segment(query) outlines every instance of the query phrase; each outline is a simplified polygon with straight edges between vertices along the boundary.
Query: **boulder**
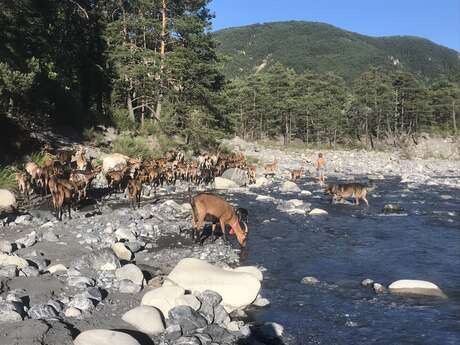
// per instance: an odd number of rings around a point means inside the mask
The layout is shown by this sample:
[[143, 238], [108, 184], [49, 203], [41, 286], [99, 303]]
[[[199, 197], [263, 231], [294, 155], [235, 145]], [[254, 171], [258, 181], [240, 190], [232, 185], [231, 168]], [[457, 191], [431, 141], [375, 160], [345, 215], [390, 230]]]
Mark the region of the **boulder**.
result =
[[115, 273], [116, 278], [119, 280], [127, 279], [140, 286], [143, 286], [145, 282], [143, 274], [140, 268], [133, 264], [128, 264], [116, 270]]
[[115, 254], [118, 258], [118, 259], [126, 261], [130, 261], [132, 257], [132, 254], [130, 250], [121, 242], [118, 242], [112, 245], [112, 249]]
[[133, 309], [132, 309], [127, 312], [122, 316], [122, 320], [128, 323], [140, 331], [147, 334], [152, 335], [157, 335], [161, 333], [165, 330], [165, 326], [163, 321], [162, 316], [159, 310], [153, 307], [147, 306], [139, 306]]
[[233, 269], [234, 272], [240, 272], [247, 273], [255, 277], [255, 278], [261, 282], [263, 281], [263, 274], [261, 270], [255, 266], [240, 266]]
[[23, 311], [20, 304], [16, 302], [12, 302], [2, 301], [0, 299], [0, 323], [5, 322], [17, 321], [21, 321], [23, 319], [22, 317]]
[[247, 171], [242, 169], [236, 168], [232, 168], [227, 170], [222, 174], [222, 177], [230, 180], [234, 182], [239, 186], [245, 186], [249, 185], [249, 179]]
[[28, 266], [28, 262], [24, 259], [20, 257], [15, 255], [11, 255], [3, 254], [0, 253], [0, 266], [6, 266], [15, 265], [18, 269], [22, 269]]
[[319, 283], [320, 282], [316, 277], [308, 276], [302, 279], [301, 283], [307, 285], [314, 285]]
[[141, 301], [141, 305], [151, 306], [158, 308], [162, 312], [164, 317], [167, 318], [170, 310], [176, 306], [176, 300], [185, 294], [185, 290], [181, 287], [172, 285], [173, 286], [163, 286], [159, 288], [152, 290], [148, 291], [143, 297]]
[[399, 213], [403, 211], [401, 205], [397, 204], [386, 204], [383, 209], [383, 212], [386, 214]]
[[231, 180], [221, 177], [216, 177], [214, 181], [214, 188], [217, 189], [226, 189], [235, 188], [239, 187], [236, 183]]
[[39, 304], [33, 306], [29, 309], [28, 314], [31, 319], [54, 319], [58, 318], [58, 312], [51, 306], [47, 304]]
[[118, 258], [110, 248], [104, 248], [104, 249], [92, 252], [74, 260], [71, 265], [71, 267], [81, 271], [84, 268], [88, 268], [100, 271], [111, 271], [115, 270], [121, 266]]
[[58, 264], [50, 266], [47, 269], [48, 272], [52, 274], [59, 272], [66, 272], [67, 270], [67, 268], [62, 264]]
[[74, 345], [141, 345], [136, 339], [129, 335], [125, 333], [116, 331], [99, 329], [95, 329], [82, 332], [76, 337], [74, 341]]
[[126, 156], [118, 153], [113, 153], [103, 157], [102, 166], [102, 170], [104, 174], [105, 174], [110, 171], [117, 171], [121, 170], [127, 166], [127, 163], [129, 159], [130, 158]]
[[211, 290], [216, 292], [222, 296], [222, 304], [229, 310], [240, 309], [252, 303], [256, 298], [261, 288], [261, 284], [259, 280], [249, 273], [230, 271], [210, 264], [205, 261], [193, 258], [187, 258], [180, 261], [168, 276], [163, 286], [169, 286], [176, 284], [195, 293]]
[[131, 241], [136, 241], [136, 236], [133, 232], [132, 230], [125, 228], [120, 228], [115, 231], [115, 235], [118, 241], [124, 240]]
[[175, 300], [175, 304], [176, 306], [183, 305], [190, 306], [192, 309], [197, 310], [200, 308], [201, 304], [201, 303], [196, 296], [189, 294], [188, 295], [184, 295], [179, 297]]
[[13, 248], [12, 244], [8, 241], [4, 240], [0, 240], [0, 253], [12, 254], [11, 253], [13, 252]]
[[313, 216], [320, 215], [327, 215], [328, 213], [328, 212], [322, 209], [316, 208], [315, 208], [308, 213], [308, 214]]
[[141, 286], [134, 283], [130, 280], [126, 279], [124, 279], [120, 281], [119, 286], [119, 291], [122, 293], [127, 293], [131, 294], [139, 292], [142, 289]]
[[444, 298], [448, 298], [439, 287], [435, 284], [427, 281], [419, 280], [399, 280], [392, 283], [389, 287], [390, 292], [400, 294], [409, 294], [420, 295], [435, 296]]
[[286, 181], [281, 185], [280, 190], [282, 192], [299, 192], [301, 191], [297, 184], [291, 181]]
[[80, 317], [82, 313], [81, 312], [80, 310], [74, 307], [69, 307], [65, 310], [64, 315], [67, 317], [72, 318], [76, 318]]
[[4, 189], [0, 189], [0, 211], [12, 211], [17, 208], [17, 204], [15, 196], [11, 191]]
[[263, 176], [256, 178], [256, 181], [254, 185], [256, 187], [260, 187], [265, 186], [269, 184], [270, 184], [270, 180]]

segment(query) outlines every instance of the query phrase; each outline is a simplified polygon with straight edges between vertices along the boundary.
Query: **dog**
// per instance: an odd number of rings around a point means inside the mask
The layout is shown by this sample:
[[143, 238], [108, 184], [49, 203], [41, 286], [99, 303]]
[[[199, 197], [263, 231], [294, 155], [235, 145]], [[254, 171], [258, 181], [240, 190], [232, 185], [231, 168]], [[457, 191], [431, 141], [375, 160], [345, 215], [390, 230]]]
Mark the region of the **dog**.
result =
[[371, 182], [370, 184], [355, 183], [339, 184], [329, 184], [325, 189], [326, 193], [332, 196], [332, 202], [335, 200], [340, 201], [350, 197], [354, 197], [355, 201], [355, 205], [359, 205], [360, 199], [364, 200], [364, 201], [368, 207], [369, 203], [367, 199], [367, 196], [369, 192], [375, 189], [375, 184]]
[[238, 217], [240, 221], [241, 222], [248, 223], [248, 218], [249, 214], [247, 209], [241, 207], [237, 207], [239, 208], [236, 208], [235, 212]]

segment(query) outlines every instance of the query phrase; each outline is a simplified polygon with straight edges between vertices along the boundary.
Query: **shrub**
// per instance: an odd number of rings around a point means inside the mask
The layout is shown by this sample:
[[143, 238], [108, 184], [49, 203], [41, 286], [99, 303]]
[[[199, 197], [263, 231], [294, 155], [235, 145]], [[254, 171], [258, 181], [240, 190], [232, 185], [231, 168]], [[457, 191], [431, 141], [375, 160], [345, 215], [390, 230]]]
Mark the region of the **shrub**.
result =
[[112, 111], [111, 118], [114, 126], [119, 129], [119, 130], [124, 131], [132, 130], [136, 128], [136, 123], [131, 121], [128, 117], [128, 114], [126, 109], [113, 109]]
[[34, 162], [38, 165], [42, 167], [43, 167], [45, 159], [46, 159], [46, 154], [42, 152], [35, 152], [30, 155], [30, 161]]
[[6, 166], [4, 167], [0, 167], [0, 188], [2, 189], [6, 189], [13, 190], [17, 189], [17, 185], [16, 181], [15, 176], [16, 169], [14, 167], [10, 166]]
[[96, 146], [100, 146], [104, 141], [104, 135], [96, 130], [95, 131], [94, 127], [90, 127], [92, 128], [85, 128], [83, 132], [83, 136], [84, 140], [94, 143]]
[[125, 134], [118, 137], [113, 143], [113, 151], [135, 158], [140, 157], [144, 159], [150, 158], [154, 153], [152, 149], [148, 143], [146, 138], [141, 136], [132, 137]]

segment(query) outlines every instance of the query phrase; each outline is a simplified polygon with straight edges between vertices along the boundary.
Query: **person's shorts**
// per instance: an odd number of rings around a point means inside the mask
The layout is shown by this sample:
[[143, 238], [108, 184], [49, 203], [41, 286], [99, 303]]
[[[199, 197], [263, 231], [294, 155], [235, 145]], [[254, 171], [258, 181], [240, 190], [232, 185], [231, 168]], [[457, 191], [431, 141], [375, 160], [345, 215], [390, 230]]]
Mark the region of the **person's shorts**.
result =
[[323, 175], [324, 175], [325, 170], [324, 168], [321, 168], [317, 169], [317, 176], [319, 177]]

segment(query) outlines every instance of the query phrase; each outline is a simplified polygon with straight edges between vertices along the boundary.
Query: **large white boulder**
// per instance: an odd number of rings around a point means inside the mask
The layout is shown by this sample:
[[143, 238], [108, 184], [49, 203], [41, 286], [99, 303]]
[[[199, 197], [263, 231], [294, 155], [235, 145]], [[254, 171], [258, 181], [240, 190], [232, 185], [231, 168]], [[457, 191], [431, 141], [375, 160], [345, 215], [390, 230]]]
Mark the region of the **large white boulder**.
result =
[[255, 277], [255, 278], [261, 282], [263, 281], [263, 274], [261, 270], [255, 266], [242, 266], [232, 269], [228, 269], [231, 270], [234, 272], [241, 272], [250, 274]]
[[170, 310], [176, 306], [176, 300], [185, 294], [185, 289], [179, 286], [169, 285], [171, 286], [163, 286], [159, 288], [152, 290], [148, 291], [143, 297], [141, 301], [141, 305], [151, 306], [157, 308], [162, 312], [164, 317], [168, 318], [169, 309]]
[[136, 339], [129, 335], [125, 333], [116, 331], [100, 329], [95, 329], [81, 332], [74, 340], [74, 345], [141, 345]]
[[127, 163], [129, 159], [129, 157], [119, 153], [113, 153], [104, 157], [102, 163], [102, 169], [104, 174], [110, 171], [117, 171], [121, 170], [127, 166]]
[[291, 181], [285, 181], [280, 188], [280, 191], [283, 192], [300, 192], [301, 190], [298, 186], [298, 185]]
[[14, 194], [10, 191], [6, 189], [0, 189], [0, 211], [11, 211], [17, 207], [16, 199]]
[[389, 287], [390, 292], [400, 294], [414, 294], [421, 295], [436, 296], [445, 298], [447, 297], [439, 287], [435, 284], [427, 281], [419, 280], [411, 280], [406, 279], [402, 280], [399, 280], [392, 283]]
[[261, 288], [261, 283], [254, 275], [246, 272], [230, 271], [210, 264], [205, 261], [193, 258], [187, 258], [180, 261], [169, 275], [163, 286], [169, 286], [176, 284], [187, 290], [189, 290], [193, 293], [202, 292], [206, 290], [211, 290], [219, 293], [222, 297], [222, 303], [228, 311], [244, 308], [255, 300]]
[[161, 333], [165, 330], [165, 326], [160, 312], [159, 310], [153, 307], [149, 306], [139, 306], [133, 309], [132, 309], [127, 312], [122, 316], [122, 320], [128, 323], [140, 331], [147, 334], [152, 335], [157, 335]]
[[309, 215], [315, 216], [316, 215], [327, 215], [328, 213], [328, 212], [322, 209], [316, 208], [315, 208], [309, 212]]
[[255, 184], [252, 186], [259, 187], [260, 187], [268, 185], [271, 183], [270, 180], [263, 176], [259, 177], [257, 177], [256, 180]]
[[222, 177], [216, 177], [214, 181], [214, 188], [217, 189], [225, 189], [236, 188], [240, 187], [233, 181]]
[[142, 286], [144, 285], [145, 281], [143, 274], [140, 268], [137, 266], [133, 264], [127, 264], [116, 270], [115, 273], [116, 278], [121, 281], [122, 280], [126, 279], [131, 281], [137, 285]]
[[28, 261], [16, 255], [12, 255], [4, 254], [0, 253], [0, 266], [8, 266], [13, 265], [20, 269], [22, 269], [30, 265], [26, 262]]

